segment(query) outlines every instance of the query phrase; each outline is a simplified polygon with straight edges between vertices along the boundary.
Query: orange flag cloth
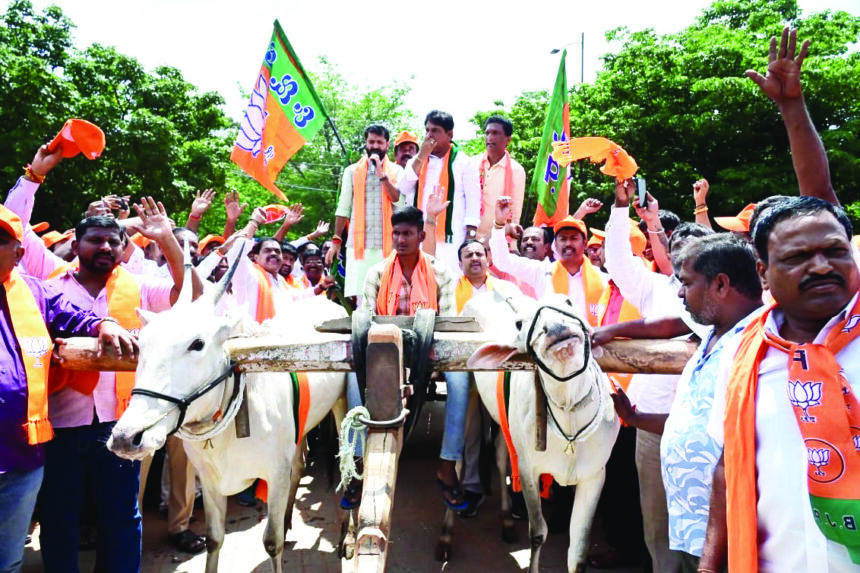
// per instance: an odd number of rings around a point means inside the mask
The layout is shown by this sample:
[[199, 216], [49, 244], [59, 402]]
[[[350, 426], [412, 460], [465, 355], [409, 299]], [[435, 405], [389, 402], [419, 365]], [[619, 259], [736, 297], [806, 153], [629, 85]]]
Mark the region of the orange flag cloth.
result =
[[583, 137], [572, 139], [568, 141], [553, 142], [553, 148], [552, 157], [562, 166], [566, 166], [572, 162], [588, 157], [592, 163], [605, 163], [599, 170], [606, 175], [615, 176], [618, 182], [631, 178], [638, 170], [638, 166], [634, 159], [620, 146], [608, 139], [600, 137]]

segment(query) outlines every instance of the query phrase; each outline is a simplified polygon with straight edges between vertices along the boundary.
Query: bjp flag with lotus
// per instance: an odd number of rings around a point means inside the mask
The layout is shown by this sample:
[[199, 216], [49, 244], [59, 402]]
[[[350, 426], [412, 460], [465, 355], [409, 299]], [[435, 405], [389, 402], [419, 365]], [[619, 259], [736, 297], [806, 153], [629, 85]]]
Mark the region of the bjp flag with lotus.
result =
[[277, 19], [271, 38], [251, 92], [250, 101], [240, 125], [239, 132], [230, 157], [240, 168], [281, 199], [286, 197], [275, 184], [278, 176], [289, 159], [320, 130], [327, 117], [324, 107]]

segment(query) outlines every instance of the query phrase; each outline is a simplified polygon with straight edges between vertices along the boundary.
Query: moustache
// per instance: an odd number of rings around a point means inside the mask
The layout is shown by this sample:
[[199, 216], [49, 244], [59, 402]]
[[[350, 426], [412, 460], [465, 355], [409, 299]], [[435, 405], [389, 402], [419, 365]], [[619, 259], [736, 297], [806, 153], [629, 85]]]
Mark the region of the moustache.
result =
[[830, 282], [835, 282], [841, 286], [845, 286], [845, 280], [842, 276], [835, 273], [829, 273], [825, 275], [810, 277], [801, 281], [798, 286], [799, 290], [804, 291], [812, 288], [820, 284]]

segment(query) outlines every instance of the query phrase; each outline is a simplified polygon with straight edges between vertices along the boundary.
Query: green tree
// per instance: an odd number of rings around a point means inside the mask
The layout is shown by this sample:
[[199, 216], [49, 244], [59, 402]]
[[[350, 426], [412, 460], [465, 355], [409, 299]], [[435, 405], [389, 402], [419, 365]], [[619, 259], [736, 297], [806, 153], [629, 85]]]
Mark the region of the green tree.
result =
[[[633, 31], [622, 28], [607, 33], [608, 39], [620, 46], [618, 52], [603, 57], [603, 66], [593, 83], [575, 86], [570, 91], [572, 137], [603, 136], [621, 145], [636, 159], [649, 188], [665, 207], [692, 221], [692, 182], [703, 176], [711, 182], [712, 215], [736, 214], [744, 205], [776, 193], [795, 194], [797, 190], [786, 133], [776, 108], [743, 73], [747, 69], [766, 69], [769, 37], [779, 35], [786, 24], [798, 28], [798, 37], [812, 40], [810, 55], [804, 63], [804, 90], [809, 111], [828, 151], [835, 190], [851, 212], [860, 213], [860, 104], [854, 96], [856, 80], [860, 75], [860, 53], [848, 49], [860, 39], [860, 18], [842, 12], [823, 12], [801, 17], [795, 0], [717, 0], [693, 24], [677, 34], [658, 35], [652, 30]], [[513, 155], [522, 162], [539, 140], [546, 98], [544, 94], [523, 94], [509, 111], [523, 137], [513, 143]], [[613, 183], [585, 161], [573, 165], [571, 208], [588, 195], [611, 201]], [[535, 115], [520, 113], [534, 101], [539, 104]], [[594, 215], [596, 222], [606, 219], [608, 211]]]
[[29, 1], [15, 0], [1, 17], [5, 25], [0, 31], [0, 73], [7, 88], [0, 97], [0, 169], [10, 186], [39, 145], [50, 139], [69, 117], [81, 117], [97, 123], [105, 132], [107, 145], [101, 157], [93, 162], [78, 158], [61, 162], [40, 190], [33, 215], [35, 220], [48, 220], [56, 229], [72, 226], [85, 213], [87, 203], [109, 194], [158, 197], [172, 213], [187, 212], [195, 188], [223, 187], [228, 169], [229, 144], [223, 132], [233, 124], [222, 111], [223, 99], [218, 93], [200, 93], [174, 68], [160, 67], [149, 73], [134, 59], [97, 43], [81, 51], [72, 48], [72, 24], [56, 6], [36, 15]]

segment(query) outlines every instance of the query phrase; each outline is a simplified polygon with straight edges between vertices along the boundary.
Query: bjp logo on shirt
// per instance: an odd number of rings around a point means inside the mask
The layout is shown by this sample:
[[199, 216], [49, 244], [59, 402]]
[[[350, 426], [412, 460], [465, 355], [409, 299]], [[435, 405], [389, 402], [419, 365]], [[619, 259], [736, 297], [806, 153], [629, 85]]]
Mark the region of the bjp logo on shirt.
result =
[[845, 467], [845, 462], [843, 457], [837, 448], [828, 442], [815, 438], [810, 438], [805, 440], [805, 444], [807, 449], [808, 469], [808, 478], [815, 482], [825, 484], [834, 482], [841, 478], [844, 473]]
[[32, 365], [37, 368], [42, 368], [45, 364], [39, 359], [42, 357], [50, 350], [51, 344], [50, 338], [44, 337], [24, 337], [19, 341], [23, 352], [27, 356], [36, 359]]

